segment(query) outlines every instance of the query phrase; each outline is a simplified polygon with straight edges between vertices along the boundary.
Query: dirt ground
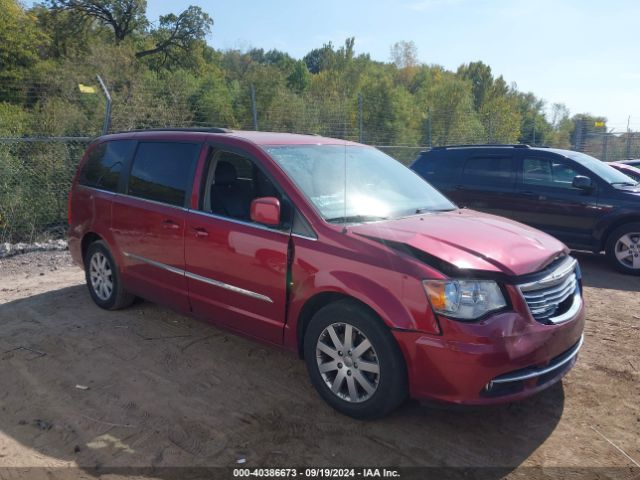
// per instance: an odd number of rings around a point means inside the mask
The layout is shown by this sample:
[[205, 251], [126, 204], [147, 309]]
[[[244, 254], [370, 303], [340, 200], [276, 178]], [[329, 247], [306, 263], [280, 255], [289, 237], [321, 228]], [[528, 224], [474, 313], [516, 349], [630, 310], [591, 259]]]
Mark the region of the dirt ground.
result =
[[375, 465], [422, 466], [504, 467], [515, 478], [528, 467], [583, 469], [594, 467], [615, 467], [618, 478], [638, 478], [640, 462], [640, 277], [623, 276], [611, 271], [600, 256], [577, 254], [583, 267], [588, 314], [585, 343], [577, 364], [563, 382], [522, 403], [478, 409], [432, 408], [409, 402], [389, 418], [373, 422], [355, 421], [332, 411], [312, 389], [302, 361], [287, 353], [272, 349], [142, 301], [123, 311], [106, 312], [96, 307], [88, 296], [82, 271], [71, 265], [67, 252], [34, 252], [0, 260], [0, 467], [0, 478], [21, 478], [26, 471], [32, 479], [38, 470], [20, 470], [25, 467], [43, 467], [42, 472], [80, 472], [84, 478], [119, 467], [244, 466], [368, 466]]

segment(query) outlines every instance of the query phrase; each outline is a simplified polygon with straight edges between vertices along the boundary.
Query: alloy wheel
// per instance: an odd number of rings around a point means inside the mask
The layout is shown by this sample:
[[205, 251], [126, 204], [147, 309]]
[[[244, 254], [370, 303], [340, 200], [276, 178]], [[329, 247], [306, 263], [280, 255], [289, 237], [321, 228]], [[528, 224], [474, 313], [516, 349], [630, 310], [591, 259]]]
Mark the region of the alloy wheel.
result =
[[114, 285], [113, 273], [107, 257], [101, 252], [96, 251], [91, 258], [89, 272], [91, 285], [94, 292], [99, 299], [106, 302], [111, 296], [113, 291]]
[[366, 401], [376, 392], [380, 379], [380, 367], [377, 354], [370, 341], [359, 329], [347, 323], [333, 323], [325, 328], [318, 338], [316, 345], [316, 356], [318, 368], [324, 382], [334, 395], [348, 402], [357, 403]]
[[631, 232], [623, 235], [617, 240], [614, 251], [616, 258], [620, 264], [628, 268], [635, 269], [640, 269], [640, 232]]

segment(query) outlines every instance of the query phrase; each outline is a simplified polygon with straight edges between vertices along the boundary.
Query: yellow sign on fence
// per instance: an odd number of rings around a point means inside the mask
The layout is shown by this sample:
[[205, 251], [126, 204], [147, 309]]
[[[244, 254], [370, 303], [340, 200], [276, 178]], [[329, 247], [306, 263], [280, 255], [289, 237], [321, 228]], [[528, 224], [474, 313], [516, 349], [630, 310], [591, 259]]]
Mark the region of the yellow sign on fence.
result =
[[605, 122], [601, 121], [595, 121], [594, 123], [595, 127], [605, 127]]
[[78, 86], [81, 93], [91, 94], [95, 94], [97, 92], [96, 91], [95, 87], [91, 86], [89, 86], [79, 83]]

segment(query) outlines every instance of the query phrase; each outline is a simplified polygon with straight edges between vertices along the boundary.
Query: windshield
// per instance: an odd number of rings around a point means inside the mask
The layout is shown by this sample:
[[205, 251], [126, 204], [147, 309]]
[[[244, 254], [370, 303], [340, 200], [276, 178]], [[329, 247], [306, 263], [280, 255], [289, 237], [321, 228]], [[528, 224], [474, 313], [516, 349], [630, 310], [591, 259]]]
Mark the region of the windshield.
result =
[[606, 163], [588, 155], [578, 152], [565, 152], [568, 157], [578, 162], [593, 172], [609, 184], [614, 185], [635, 185], [637, 182], [628, 176], [612, 167]]
[[395, 218], [423, 212], [449, 210], [457, 208], [450, 201], [413, 172], [392, 158], [374, 148], [361, 146], [327, 145], [296, 145], [267, 147], [268, 152], [310, 200], [326, 221], [335, 222], [359, 222]]

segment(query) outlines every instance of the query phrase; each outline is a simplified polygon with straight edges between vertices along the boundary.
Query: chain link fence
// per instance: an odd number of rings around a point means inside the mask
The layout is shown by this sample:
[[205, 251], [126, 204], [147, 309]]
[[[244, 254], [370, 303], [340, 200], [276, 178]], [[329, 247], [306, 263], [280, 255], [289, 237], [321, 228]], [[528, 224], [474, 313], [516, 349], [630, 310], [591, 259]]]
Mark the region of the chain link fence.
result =
[[605, 133], [587, 133], [584, 140], [581, 145], [578, 145], [575, 149], [583, 152], [607, 162], [640, 158], [640, 133], [631, 131], [621, 132], [610, 131]]
[[32, 242], [44, 240], [63, 238], [66, 232], [67, 214], [67, 197], [78, 162], [89, 142], [89, 138], [73, 138], [56, 138], [0, 139], [0, 243]]
[[[216, 126], [243, 129], [314, 134], [362, 142], [376, 147], [406, 165], [410, 164], [420, 151], [433, 146], [453, 144], [510, 143], [516, 141], [507, 133], [514, 130], [503, 120], [489, 114], [470, 116], [459, 110], [434, 111], [430, 109], [420, 114], [385, 109], [378, 100], [359, 95], [354, 99], [346, 96], [320, 97], [284, 94], [267, 98], [254, 90], [242, 96], [244, 100], [230, 108], [219, 103], [217, 98], [195, 102], [178, 86], [171, 88], [138, 87], [135, 91], [124, 89], [114, 95], [110, 120], [104, 124], [111, 132], [141, 128], [190, 127]], [[0, 163], [0, 243], [32, 242], [64, 238], [67, 224], [67, 195], [79, 161], [90, 140], [101, 132], [105, 118], [104, 96], [99, 102], [99, 92], [88, 99], [80, 96], [40, 104], [37, 92], [31, 94], [30, 100], [43, 119], [32, 121], [29, 131], [36, 136], [18, 138], [11, 135], [9, 116], [0, 109]], [[573, 141], [573, 148], [608, 161], [626, 158], [640, 157], [640, 133], [593, 132], [587, 129]]]

